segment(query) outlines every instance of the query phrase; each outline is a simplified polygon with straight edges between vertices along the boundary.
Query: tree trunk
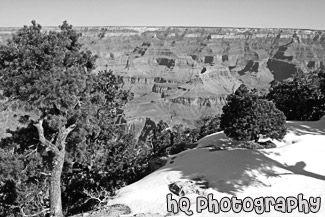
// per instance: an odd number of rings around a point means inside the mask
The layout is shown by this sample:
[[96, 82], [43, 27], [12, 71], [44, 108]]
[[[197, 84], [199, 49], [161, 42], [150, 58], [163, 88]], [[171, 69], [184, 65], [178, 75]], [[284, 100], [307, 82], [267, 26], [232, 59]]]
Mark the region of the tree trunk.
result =
[[55, 156], [53, 160], [53, 166], [51, 170], [50, 183], [50, 216], [53, 217], [63, 217], [62, 209], [61, 190], [61, 175], [63, 167], [64, 161], [65, 151], [62, 149], [60, 152], [60, 154]]
[[56, 138], [55, 144], [46, 139], [44, 135], [44, 130], [42, 125], [44, 120], [41, 119], [35, 126], [38, 131], [40, 141], [43, 146], [47, 147], [48, 151], [51, 151], [54, 155], [52, 162], [51, 172], [50, 179], [50, 217], [63, 217], [62, 209], [61, 190], [61, 177], [65, 156], [65, 145], [66, 139], [69, 133], [74, 129], [75, 125], [71, 125], [71, 126], [67, 128], [63, 126], [60, 130]]

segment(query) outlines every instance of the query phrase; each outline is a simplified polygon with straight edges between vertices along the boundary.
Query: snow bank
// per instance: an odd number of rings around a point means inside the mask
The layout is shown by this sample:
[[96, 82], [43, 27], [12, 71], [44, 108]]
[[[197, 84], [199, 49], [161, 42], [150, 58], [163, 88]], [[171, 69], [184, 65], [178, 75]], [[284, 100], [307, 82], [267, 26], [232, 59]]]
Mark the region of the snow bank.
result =
[[[214, 198], [220, 201], [222, 197], [236, 197], [242, 199], [246, 197], [256, 198], [272, 196], [276, 198], [280, 196], [286, 197], [290, 196], [297, 197], [301, 192], [306, 200], [310, 197], [321, 197], [322, 201], [320, 210], [316, 213], [311, 213], [310, 216], [325, 216], [325, 117], [321, 120], [316, 122], [287, 122], [288, 133], [282, 142], [277, 142], [277, 148], [260, 150], [244, 150], [216, 151], [215, 148], [232, 143], [221, 131], [201, 139], [197, 148], [182, 152], [170, 158], [165, 166], [137, 182], [123, 188], [118, 192], [117, 197], [109, 203], [112, 204], [121, 203], [129, 206], [133, 213], [156, 213], [167, 214], [166, 195], [170, 193], [168, 185], [174, 182], [182, 180], [192, 180], [199, 177], [209, 182], [209, 188], [205, 190], [206, 194], [212, 193]], [[189, 198], [191, 203], [191, 208], [194, 212], [194, 216], [261, 216], [253, 212], [241, 212], [235, 215], [233, 211], [216, 214], [210, 213], [206, 210], [201, 213], [195, 213], [197, 194], [184, 195]], [[296, 208], [292, 213], [282, 213], [271, 208], [270, 212], [261, 214], [264, 216], [305, 216], [305, 213], [299, 213]], [[180, 199], [178, 195], [172, 194], [173, 199]], [[182, 211], [176, 216], [186, 216]]]

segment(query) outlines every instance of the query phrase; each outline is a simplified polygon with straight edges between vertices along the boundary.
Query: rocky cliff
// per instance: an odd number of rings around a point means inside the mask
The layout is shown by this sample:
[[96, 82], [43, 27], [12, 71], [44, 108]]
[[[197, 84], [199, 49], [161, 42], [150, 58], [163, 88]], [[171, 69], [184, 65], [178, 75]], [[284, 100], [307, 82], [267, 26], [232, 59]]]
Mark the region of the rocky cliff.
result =
[[[136, 118], [141, 119], [148, 117], [156, 121], [163, 119], [171, 124], [180, 123], [192, 125], [194, 120], [203, 115], [210, 115], [221, 112], [226, 96], [234, 91], [241, 83], [266, 91], [272, 79], [281, 80], [291, 77], [297, 71], [306, 72], [317, 69], [324, 63], [325, 32], [316, 30], [284, 29], [221, 28], [177, 27], [74, 27], [83, 34], [81, 41], [86, 49], [90, 50], [99, 56], [96, 70], [110, 69], [120, 76], [125, 88], [135, 93], [135, 99], [129, 103], [126, 109], [126, 118], [130, 120]], [[0, 28], [0, 43], [4, 43], [18, 28]], [[44, 27], [44, 31], [57, 31], [56, 27]]]

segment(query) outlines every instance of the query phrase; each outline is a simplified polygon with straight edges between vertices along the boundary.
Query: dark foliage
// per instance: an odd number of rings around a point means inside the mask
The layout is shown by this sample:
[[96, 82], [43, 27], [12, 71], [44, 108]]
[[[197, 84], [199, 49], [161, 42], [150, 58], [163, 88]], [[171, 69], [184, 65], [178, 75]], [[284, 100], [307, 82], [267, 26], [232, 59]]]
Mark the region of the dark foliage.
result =
[[251, 140], [258, 141], [260, 135], [261, 135], [275, 139], [282, 139], [286, 133], [285, 122], [285, 117], [283, 113], [275, 107], [273, 103], [264, 99], [260, 99], [254, 90], [249, 90], [245, 85], [241, 85], [234, 94], [229, 95], [227, 98], [227, 104], [223, 108], [223, 113], [221, 116], [220, 128], [224, 131], [227, 136], [236, 140], [244, 140], [248, 141]]
[[185, 150], [190, 146], [197, 142], [200, 139], [207, 135], [220, 131], [220, 116], [215, 116], [213, 117], [204, 117], [198, 120], [196, 124], [196, 127], [192, 129], [184, 126], [180, 124], [169, 127], [167, 123], [160, 121], [158, 122], [156, 127], [153, 131], [152, 140], [150, 141], [153, 146], [153, 150], [152, 155], [156, 157], [162, 156], [166, 156], [176, 154], [181, 152]]
[[274, 148], [277, 146], [271, 141], [262, 142], [248, 141], [242, 141], [238, 146], [238, 148], [251, 149], [251, 150], [258, 149], [265, 149]]
[[137, 180], [147, 175], [148, 163], [150, 151], [141, 143], [136, 143], [131, 135], [124, 135], [118, 141], [114, 142], [105, 138], [105, 136], [101, 136], [92, 143], [91, 151], [86, 152], [88, 156], [89, 161], [81, 161], [75, 162], [71, 165], [67, 165], [62, 177], [63, 193], [63, 198], [65, 213], [69, 215], [75, 214], [93, 209], [99, 202], [95, 200], [87, 200], [88, 196], [85, 192], [106, 192], [109, 196], [113, 196], [116, 190]]
[[196, 127], [192, 129], [184, 126], [181, 124], [175, 125], [171, 127], [165, 122], [161, 120], [151, 129], [151, 139], [146, 142], [152, 145], [152, 157], [158, 157], [172, 155], [182, 152], [202, 138], [213, 133], [220, 131], [220, 116], [215, 116], [213, 117], [203, 117], [196, 121]]
[[211, 134], [221, 131], [220, 126], [220, 115], [215, 115], [217, 116], [209, 117], [211, 116], [205, 117], [203, 117], [198, 120], [196, 125], [197, 125], [196, 127], [199, 131], [199, 139]]
[[325, 69], [321, 69], [320, 71], [319, 69], [318, 76], [320, 80], [320, 89], [323, 96], [325, 99]]
[[313, 121], [318, 120], [325, 114], [324, 91], [324, 82], [323, 73], [319, 71], [319, 74], [315, 73], [301, 74], [296, 74], [292, 79], [279, 82], [274, 81], [271, 85], [269, 94], [267, 95], [267, 99], [273, 101], [278, 109], [284, 112], [288, 120], [309, 121]]
[[242, 141], [238, 146], [238, 148], [248, 149], [252, 150], [259, 149], [263, 149], [264, 147], [258, 143], [254, 141]]
[[[31, 26], [21, 28], [6, 45], [0, 47], [0, 72], [1, 78], [0, 85], [8, 104], [15, 103], [19, 109], [29, 112], [38, 118], [25, 120], [26, 127], [10, 132], [12, 136], [2, 141], [0, 149], [11, 154], [9, 159], [3, 152], [0, 157], [7, 167], [2, 166], [3, 174], [15, 172], [19, 177], [9, 176], [0, 182], [2, 189], [7, 189], [5, 194], [1, 194], [1, 203], [15, 212], [23, 212], [27, 215], [31, 215], [50, 207], [53, 215], [62, 216], [60, 198], [60, 191], [63, 190], [63, 199], [66, 203], [65, 207], [71, 210], [70, 204], [75, 201], [74, 195], [81, 194], [81, 187], [93, 188], [91, 175], [95, 181], [106, 179], [105, 184], [110, 185], [108, 190], [120, 187], [126, 182], [135, 178], [142, 165], [138, 160], [141, 156], [136, 148], [130, 149], [132, 141], [123, 137], [123, 127], [116, 121], [123, 112], [121, 109], [132, 96], [129, 92], [121, 89], [121, 84], [111, 71], [104, 71], [97, 74], [92, 73], [96, 58], [91, 52], [82, 50], [81, 45], [78, 41], [80, 34], [73, 30], [71, 25], [64, 22], [59, 31], [43, 32], [39, 24], [33, 21]], [[48, 199], [48, 180], [54, 185], [50, 185], [50, 205]], [[60, 179], [64, 162], [64, 181]], [[97, 152], [101, 153], [103, 159], [96, 157]], [[99, 175], [104, 169], [109, 174]], [[54, 192], [53, 186], [59, 186]], [[15, 169], [9, 169], [11, 164]], [[82, 170], [75, 170], [76, 166]], [[99, 181], [101, 186], [104, 182]], [[132, 175], [133, 170], [136, 175]]]
[[48, 161], [49, 157], [45, 150], [38, 146], [37, 132], [35, 132], [35, 128], [31, 123], [25, 127], [18, 129], [15, 131], [7, 131], [13, 135], [1, 140], [0, 145], [0, 173], [2, 174], [0, 178], [0, 208], [0, 216], [20, 216], [23, 212], [27, 214], [32, 213], [40, 213], [44, 208], [49, 206], [49, 201], [47, 177], [48, 169]]

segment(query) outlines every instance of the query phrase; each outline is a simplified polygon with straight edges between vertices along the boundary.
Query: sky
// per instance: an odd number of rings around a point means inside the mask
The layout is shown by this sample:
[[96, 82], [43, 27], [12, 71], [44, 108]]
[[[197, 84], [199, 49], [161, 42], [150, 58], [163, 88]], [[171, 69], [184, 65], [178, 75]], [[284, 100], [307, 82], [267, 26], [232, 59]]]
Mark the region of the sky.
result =
[[74, 26], [191, 26], [214, 27], [251, 27], [260, 28], [264, 27], [271, 28], [294, 28], [317, 29], [325, 30], [325, 0], [0, 0], [0, 27], [20, 27], [30, 24], [31, 20], [35, 20], [43, 26], [59, 26], [65, 20]]

